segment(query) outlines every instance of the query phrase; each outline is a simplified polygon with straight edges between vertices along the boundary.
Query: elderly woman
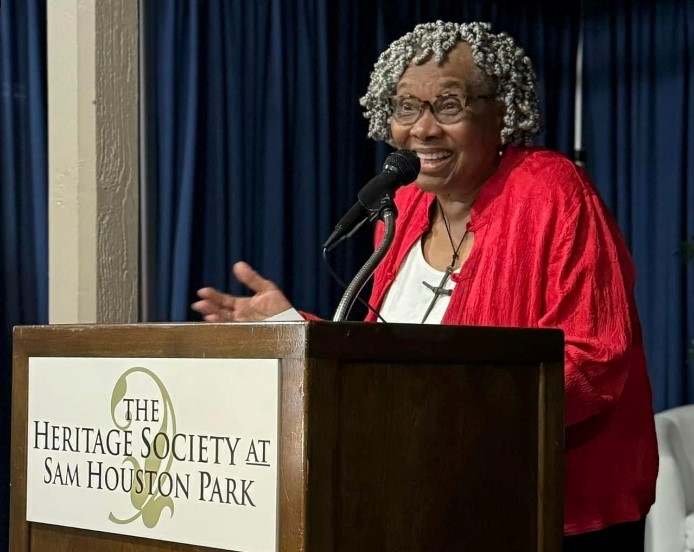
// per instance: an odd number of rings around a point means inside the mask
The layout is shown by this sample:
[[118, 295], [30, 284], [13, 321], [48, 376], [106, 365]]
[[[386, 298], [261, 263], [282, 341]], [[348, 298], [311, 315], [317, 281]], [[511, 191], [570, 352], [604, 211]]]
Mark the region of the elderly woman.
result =
[[[619, 550], [643, 550], [644, 519], [654, 499], [658, 463], [650, 391], [638, 317], [633, 296], [634, 267], [618, 229], [586, 176], [561, 154], [530, 147], [532, 135], [539, 130], [536, 79], [529, 59], [507, 34], [492, 34], [487, 23], [455, 24], [438, 22], [423, 24], [391, 44], [376, 63], [367, 94], [360, 100], [370, 121], [369, 136], [417, 153], [422, 167], [416, 182], [399, 190], [396, 196], [399, 218], [393, 246], [375, 273], [371, 303], [388, 322], [404, 322], [559, 328], [565, 332], [566, 451], [565, 506], [565, 551], [612, 544]], [[265, 319], [292, 307], [281, 291], [242, 262], [233, 267], [237, 278], [256, 292], [252, 298], [237, 298], [209, 288], [199, 290], [200, 300], [192, 306], [209, 321]]]

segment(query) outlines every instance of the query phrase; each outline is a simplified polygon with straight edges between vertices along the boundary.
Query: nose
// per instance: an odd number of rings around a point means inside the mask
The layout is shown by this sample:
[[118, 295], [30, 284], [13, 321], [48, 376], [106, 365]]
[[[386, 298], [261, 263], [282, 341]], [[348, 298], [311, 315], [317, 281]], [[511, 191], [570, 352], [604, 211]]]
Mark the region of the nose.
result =
[[429, 105], [426, 105], [420, 117], [410, 128], [410, 135], [422, 141], [439, 136], [442, 132], [442, 128], [434, 116]]

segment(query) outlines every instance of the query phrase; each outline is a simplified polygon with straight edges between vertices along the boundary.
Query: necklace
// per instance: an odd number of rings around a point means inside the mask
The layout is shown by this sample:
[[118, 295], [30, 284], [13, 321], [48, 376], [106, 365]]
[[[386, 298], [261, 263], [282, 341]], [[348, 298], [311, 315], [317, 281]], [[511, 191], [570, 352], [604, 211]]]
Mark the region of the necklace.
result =
[[424, 315], [421, 323], [424, 323], [433, 309], [440, 296], [451, 296], [453, 291], [444, 287], [453, 272], [455, 268], [463, 242], [468, 232], [467, 227], [457, 246], [455, 246], [449, 224], [444, 213], [440, 203], [437, 198], [436, 200], [452, 249], [452, 254], [451, 263], [446, 268], [439, 285], [435, 287], [425, 281], [421, 282], [435, 294]]

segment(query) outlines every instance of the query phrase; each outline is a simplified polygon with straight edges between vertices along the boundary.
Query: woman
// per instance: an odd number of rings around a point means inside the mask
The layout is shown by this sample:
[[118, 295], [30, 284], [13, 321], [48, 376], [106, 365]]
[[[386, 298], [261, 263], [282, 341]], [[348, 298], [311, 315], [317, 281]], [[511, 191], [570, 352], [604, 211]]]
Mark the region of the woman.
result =
[[[566, 338], [565, 368], [566, 414], [565, 550], [581, 550], [590, 546], [614, 544], [621, 550], [643, 550], [644, 519], [654, 498], [658, 463], [650, 391], [633, 291], [634, 271], [629, 254], [616, 225], [584, 174], [558, 153], [529, 147], [539, 125], [536, 79], [529, 60], [508, 35], [491, 33], [488, 24], [423, 23], [391, 45], [376, 62], [367, 94], [360, 100], [370, 121], [369, 136], [418, 153], [422, 167], [416, 183], [400, 189], [396, 195], [399, 217], [393, 246], [375, 273], [371, 302], [388, 322], [409, 322], [561, 328]], [[199, 290], [201, 300], [192, 306], [209, 321], [262, 320], [292, 307], [279, 289], [241, 262], [233, 268], [238, 279], [256, 292], [252, 298], [234, 297], [209, 288]]]

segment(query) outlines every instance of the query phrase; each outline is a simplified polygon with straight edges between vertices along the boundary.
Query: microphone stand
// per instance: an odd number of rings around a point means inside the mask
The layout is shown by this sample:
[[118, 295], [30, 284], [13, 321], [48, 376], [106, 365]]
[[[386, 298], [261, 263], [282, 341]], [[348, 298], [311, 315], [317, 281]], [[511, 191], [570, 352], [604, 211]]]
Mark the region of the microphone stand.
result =
[[386, 196], [381, 202], [381, 205], [371, 220], [378, 218], [384, 222], [385, 226], [385, 231], [382, 239], [376, 249], [359, 271], [348, 286], [339, 303], [332, 321], [339, 322], [344, 321], [347, 317], [357, 297], [391, 246], [395, 232], [395, 220], [397, 213], [394, 203], [390, 197]]

